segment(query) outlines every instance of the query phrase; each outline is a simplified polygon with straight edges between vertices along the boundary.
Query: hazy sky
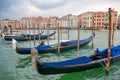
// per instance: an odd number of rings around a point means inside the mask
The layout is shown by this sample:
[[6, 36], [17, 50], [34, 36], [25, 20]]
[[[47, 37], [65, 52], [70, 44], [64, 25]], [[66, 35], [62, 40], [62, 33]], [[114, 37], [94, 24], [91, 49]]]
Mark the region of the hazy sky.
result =
[[54, 16], [63, 16], [70, 13], [74, 15], [78, 15], [84, 12], [91, 11], [108, 11], [109, 6], [110, 7], [113, 8], [120, 13], [120, 7], [119, 9], [120, 1], [120, 0], [0, 0], [0, 20], [3, 19], [7, 18], [10, 19], [20, 19], [24, 17], [41, 16], [45, 17]]

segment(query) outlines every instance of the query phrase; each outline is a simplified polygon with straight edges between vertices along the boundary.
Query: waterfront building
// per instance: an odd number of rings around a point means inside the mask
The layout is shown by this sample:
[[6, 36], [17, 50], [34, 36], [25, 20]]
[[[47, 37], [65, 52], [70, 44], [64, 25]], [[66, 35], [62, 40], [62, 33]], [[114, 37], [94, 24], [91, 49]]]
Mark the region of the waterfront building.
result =
[[16, 29], [19, 28], [20, 23], [19, 20], [12, 20], [7, 24], [12, 26], [12, 29]]
[[94, 12], [84, 12], [86, 13], [82, 13], [81, 16], [82, 20], [81, 18], [81, 25], [83, 29], [90, 29], [91, 28], [93, 24], [93, 20]]
[[49, 27], [54, 28], [58, 27], [57, 26], [57, 21], [58, 17], [56, 16], [51, 17], [50, 15], [49, 19], [50, 23], [49, 21]]
[[2, 30], [5, 26], [11, 26], [13, 30], [14, 29], [18, 28], [20, 23], [19, 20], [13, 20], [7, 19], [3, 19], [2, 21], [1, 19], [0, 25], [2, 26], [0, 26]]
[[8, 31], [10, 31], [10, 28], [8, 27], [8, 23], [12, 20], [8, 19], [4, 19], [0, 21], [0, 28], [5, 34], [9, 34]]
[[[95, 30], [100, 30], [104, 29], [104, 19], [105, 21], [104, 17], [105, 19], [104, 12], [98, 11], [100, 12], [94, 12], [94, 14], [93, 19], [94, 17], [93, 21], [94, 19], [93, 23], [94, 22], [93, 26]], [[108, 18], [108, 17], [109, 16], [105, 17]]]
[[117, 25], [117, 29], [120, 29], [120, 15], [118, 16]]
[[70, 14], [66, 15], [61, 17], [62, 18], [57, 19], [58, 24], [59, 22], [59, 27], [70, 28], [76, 28], [80, 25], [78, 24], [79, 22], [79, 18], [75, 15]]
[[[63, 16], [60, 18], [56, 16], [51, 16], [47, 18], [43, 18], [42, 16], [34, 17], [29, 17], [23, 18], [19, 20], [15, 20], [5, 19], [1, 20], [0, 25], [1, 27], [7, 25], [5, 26], [10, 25], [13, 27], [11, 28], [21, 28], [25, 29], [34, 28], [57, 28], [57, 27], [59, 23], [59, 27], [70, 28], [77, 28], [79, 25], [81, 29], [92, 29], [92, 27], [96, 30], [101, 30], [108, 29], [109, 25], [108, 27], [109, 21], [109, 15], [108, 11], [106, 12], [100, 11], [96, 11], [98, 12], [86, 12], [79, 15], [78, 16], [70, 14]], [[117, 22], [117, 10], [116, 12], [113, 8], [112, 13], [112, 20], [113, 24], [112, 26], [116, 27], [114, 28], [115, 30], [117, 25], [118, 29], [120, 24], [120, 20], [118, 17], [118, 25]]]
[[79, 23], [81, 29], [82, 27], [82, 15], [78, 15]]
[[[80, 21], [80, 25], [81, 24], [83, 29], [91, 29], [92, 26], [95, 30], [101, 30], [108, 29], [109, 25], [108, 26], [109, 22], [109, 12], [108, 11], [106, 12], [99, 11], [97, 12], [88, 12], [82, 13], [82, 14], [78, 16]], [[116, 27], [113, 29], [116, 29], [117, 21], [117, 10], [116, 12], [113, 8], [112, 12], [111, 16], [112, 14], [112, 19], [113, 25], [112, 26]]]
[[4, 19], [0, 21], [1, 27], [2, 29], [4, 26], [8, 26], [8, 23], [12, 20], [8, 19]]
[[36, 23], [35, 19], [36, 21], [36, 17], [28, 17], [20, 19], [20, 28], [24, 29], [35, 28], [37, 27], [35, 21]]
[[[117, 11], [116, 11], [113, 9], [111, 14], [112, 18], [112, 24], [113, 22], [112, 27], [113, 25], [115, 30], [116, 29], [117, 23]], [[108, 29], [109, 25], [109, 12], [104, 12], [104, 25], [103, 29]]]
[[40, 28], [47, 28], [49, 26], [50, 22], [49, 18], [44, 18], [40, 16], [38, 17], [29, 17], [20, 19], [20, 26], [22, 26], [22, 28], [28, 28], [26, 29], [31, 28], [37, 28], [35, 29]]
[[41, 20], [41, 24], [42, 28], [48, 28], [50, 20], [49, 22], [49, 18], [44, 18]]

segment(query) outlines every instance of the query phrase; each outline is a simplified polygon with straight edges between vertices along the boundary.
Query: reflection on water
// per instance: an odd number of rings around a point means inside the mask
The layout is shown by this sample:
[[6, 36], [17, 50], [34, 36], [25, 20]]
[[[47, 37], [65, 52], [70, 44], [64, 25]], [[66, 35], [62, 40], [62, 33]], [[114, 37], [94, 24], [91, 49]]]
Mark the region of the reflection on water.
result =
[[[1, 49], [0, 56], [0, 80], [119, 80], [120, 78], [120, 62], [115, 63], [111, 65], [110, 70], [110, 74], [108, 75], [105, 74], [105, 69], [102, 67], [90, 70], [79, 72], [69, 73], [65, 74], [47, 75], [42, 75], [37, 73], [35, 66], [32, 66], [32, 59], [31, 55], [23, 55], [17, 54], [15, 50], [13, 49], [12, 48], [12, 42], [10, 41], [5, 41], [0, 39], [0, 51]], [[97, 48], [103, 49], [107, 47], [107, 38], [108, 40], [107, 33], [108, 35], [107, 31], [96, 31], [96, 36], [94, 40], [94, 48], [91, 47], [92, 44], [90, 43], [87, 45], [81, 48], [80, 49], [80, 56], [86, 55], [87, 56], [93, 54], [94, 54], [94, 50]], [[43, 60], [41, 61], [46, 61], [50, 62], [55, 61], [62, 61], [70, 59], [77, 57], [76, 55], [77, 51], [77, 49], [72, 49], [74, 50], [64, 51], [66, 52], [61, 52], [61, 54], [59, 57], [57, 53], [41, 54], [39, 55], [39, 59]], [[17, 45], [21, 47], [31, 47], [36, 46], [40, 43], [37, 41], [35, 46], [33, 40], [30, 45], [30, 41], [26, 41], [28, 42], [17, 42]], [[80, 30], [80, 38], [83, 39], [84, 39], [90, 36], [92, 32], [90, 31], [86, 31], [82, 30], [81, 32]], [[70, 32], [70, 40], [78, 39], [77, 38], [77, 31], [73, 30], [71, 31]], [[120, 37], [118, 37], [118, 34], [120, 34], [120, 31], [116, 31], [115, 34], [115, 45], [120, 43]], [[63, 39], [67, 40], [67, 35], [68, 37], [67, 31], [64, 31], [62, 35], [63, 35], [62, 38]], [[51, 39], [52, 40], [54, 39], [54, 35]], [[57, 38], [57, 33], [56, 35], [56, 40]]]

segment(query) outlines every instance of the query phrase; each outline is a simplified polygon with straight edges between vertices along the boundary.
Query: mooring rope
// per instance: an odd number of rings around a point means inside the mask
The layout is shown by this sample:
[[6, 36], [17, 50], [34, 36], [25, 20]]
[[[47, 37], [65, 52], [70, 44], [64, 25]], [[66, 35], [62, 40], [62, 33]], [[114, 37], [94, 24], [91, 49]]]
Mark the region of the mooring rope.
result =
[[106, 61], [102, 59], [102, 62], [103, 60], [104, 64], [103, 63], [98, 61], [105, 70], [106, 70], [106, 67], [104, 66], [106, 63], [104, 62]]

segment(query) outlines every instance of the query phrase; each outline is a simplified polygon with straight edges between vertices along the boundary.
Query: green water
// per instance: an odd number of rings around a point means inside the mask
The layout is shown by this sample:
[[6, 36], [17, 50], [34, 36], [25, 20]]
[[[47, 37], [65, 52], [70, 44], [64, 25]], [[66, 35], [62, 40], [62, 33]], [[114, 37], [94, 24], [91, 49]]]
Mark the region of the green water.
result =
[[[31, 55], [23, 55], [17, 54], [15, 50], [12, 47], [11, 41], [5, 41], [0, 39], [0, 80], [119, 80], [120, 78], [120, 61], [117, 62], [111, 65], [110, 70], [109, 76], [105, 74], [105, 70], [103, 67], [89, 70], [80, 72], [69, 73], [65, 74], [48, 75], [44, 75], [38, 74], [34, 66], [32, 66], [32, 60]], [[94, 50], [97, 48], [103, 49], [107, 47], [108, 32], [106, 31], [96, 31], [95, 30], [96, 36], [94, 39], [94, 48], [92, 48], [91, 43], [81, 48], [80, 49], [80, 56], [86, 55], [87, 56], [93, 54], [94, 54]], [[43, 61], [61, 61], [71, 59], [76, 57], [77, 50], [75, 49], [73, 50], [72, 50], [64, 52], [61, 53], [61, 56], [58, 56], [56, 52], [56, 54], [51, 53], [47, 54], [43, 54], [38, 57]], [[32, 40], [31, 45], [29, 41], [25, 42], [18, 42], [17, 45], [19, 45], [21, 47], [32, 47], [34, 46], [34, 42]], [[90, 36], [91, 35], [91, 31], [82, 31], [84, 30], [80, 31], [80, 38], [83, 39], [84, 39]], [[120, 35], [119, 37], [120, 31], [115, 31], [115, 45], [119, 44], [120, 42]], [[70, 30], [70, 40], [77, 39], [77, 32], [76, 30], [72, 30], [71, 32]], [[62, 35], [63, 36], [62, 39], [67, 39], [67, 33], [65, 30]], [[36, 41], [36, 45], [38, 45], [38, 41]], [[51, 37], [51, 41], [53, 38], [55, 37]], [[57, 40], [57, 36], [56, 34], [56, 38]]]

